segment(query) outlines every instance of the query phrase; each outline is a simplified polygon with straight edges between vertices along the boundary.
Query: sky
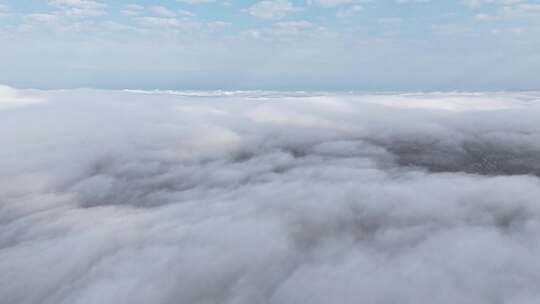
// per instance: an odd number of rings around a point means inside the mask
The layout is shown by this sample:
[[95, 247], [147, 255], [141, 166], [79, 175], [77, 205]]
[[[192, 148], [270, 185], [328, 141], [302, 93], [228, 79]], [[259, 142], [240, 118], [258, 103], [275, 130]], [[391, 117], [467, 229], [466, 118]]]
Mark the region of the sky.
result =
[[540, 1], [534, 0], [307, 0], [219, 1], [215, 0], [137, 1], [60, 0], [44, 1], [26, 0], [4, 1], [0, 5], [0, 83], [21, 88], [50, 89], [84, 87], [111, 89], [224, 89], [396, 91], [473, 91], [538, 90], [540, 85]]

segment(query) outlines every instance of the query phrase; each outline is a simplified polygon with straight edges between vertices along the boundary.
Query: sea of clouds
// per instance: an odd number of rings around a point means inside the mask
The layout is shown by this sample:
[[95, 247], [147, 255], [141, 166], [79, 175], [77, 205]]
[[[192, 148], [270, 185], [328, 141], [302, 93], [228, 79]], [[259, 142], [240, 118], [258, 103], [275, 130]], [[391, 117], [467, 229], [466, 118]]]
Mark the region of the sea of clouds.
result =
[[122, 91], [79, 90], [39, 91], [0, 87], [0, 303], [12, 304], [145, 303], [235, 304], [274, 303], [355, 303], [534, 304], [540, 297], [540, 93], [499, 93], [333, 94], [329, 93]]

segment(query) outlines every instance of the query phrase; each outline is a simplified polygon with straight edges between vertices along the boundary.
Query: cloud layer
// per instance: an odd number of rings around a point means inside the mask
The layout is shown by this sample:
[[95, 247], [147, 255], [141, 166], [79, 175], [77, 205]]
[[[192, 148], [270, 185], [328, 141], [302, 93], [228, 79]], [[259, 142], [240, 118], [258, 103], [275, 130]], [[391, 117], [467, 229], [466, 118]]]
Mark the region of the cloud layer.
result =
[[0, 100], [38, 99], [44, 102], [0, 109], [0, 262], [0, 297], [7, 303], [476, 303], [534, 303], [539, 296], [540, 272], [540, 181], [540, 95], [531, 93], [355, 95], [254, 92], [166, 92], [77, 90], [34, 92], [4, 88]]

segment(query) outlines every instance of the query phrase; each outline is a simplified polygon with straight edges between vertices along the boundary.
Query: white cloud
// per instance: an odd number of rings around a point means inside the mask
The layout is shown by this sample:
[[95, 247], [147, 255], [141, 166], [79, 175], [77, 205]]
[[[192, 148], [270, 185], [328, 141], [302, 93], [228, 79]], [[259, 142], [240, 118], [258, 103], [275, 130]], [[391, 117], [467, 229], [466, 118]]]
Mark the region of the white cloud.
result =
[[37, 14], [29, 14], [24, 16], [25, 21], [28, 22], [32, 22], [49, 23], [53, 23], [59, 20], [59, 16], [55, 14], [35, 13]]
[[400, 4], [417, 3], [426, 3], [432, 1], [430, 0], [395, 0], [395, 2]]
[[379, 18], [378, 22], [381, 24], [386, 24], [390, 25], [394, 24], [398, 24], [403, 22], [403, 19], [398, 17], [385, 17], [383, 18]]
[[470, 8], [477, 8], [481, 6], [484, 2], [487, 2], [484, 0], [460, 0], [461, 4]]
[[62, 9], [62, 13], [68, 16], [73, 17], [88, 17], [101, 16], [107, 14], [106, 8], [107, 10], [108, 5], [98, 1], [88, 0], [54, 0], [49, 2], [49, 4], [56, 7]]
[[134, 16], [138, 16], [142, 14], [142, 11], [132, 10], [128, 10], [125, 9], [120, 11], [120, 13], [123, 15], [132, 17]]
[[343, 5], [352, 4], [359, 2], [358, 0], [308, 0], [308, 4], [313, 5], [317, 5], [319, 6], [328, 8], [335, 7]]
[[500, 18], [500, 16], [485, 14], [476, 14], [475, 17], [475, 19], [482, 21], [488, 21], [499, 20]]
[[189, 11], [181, 9], [180, 8], [177, 12], [179, 16], [186, 17], [194, 17], [197, 15]]
[[138, 16], [142, 14], [144, 10], [144, 6], [143, 6], [136, 4], [126, 4], [128, 5], [124, 5], [122, 10], [120, 11], [123, 15], [130, 16]]
[[517, 27], [514, 27], [510, 28], [497, 28], [492, 30], [492, 33], [497, 35], [498, 34], [507, 34], [520, 35], [526, 32], [528, 30], [525, 28]]
[[175, 17], [177, 14], [171, 10], [165, 7], [161, 6], [153, 6], [149, 9], [155, 14], [162, 17]]
[[339, 10], [336, 14], [337, 17], [341, 18], [345, 18], [354, 16], [363, 11], [365, 9], [360, 5], [353, 5], [344, 9]]
[[124, 8], [130, 10], [143, 10], [144, 8], [144, 6], [137, 4], [128, 4], [124, 5]]
[[142, 16], [145, 12], [145, 8], [142, 6], [129, 6], [131, 7], [126, 7], [122, 14], [135, 17], [134, 20], [138, 22], [141, 25], [149, 27], [163, 27], [167, 28], [189, 27], [192, 25], [187, 21], [182, 19], [181, 17], [195, 17], [195, 14], [186, 10], [180, 9], [176, 11], [163, 6], [151, 6], [146, 9], [154, 15], [152, 16]]
[[8, 6], [3, 4], [0, 4], [0, 17], [2, 17], [9, 16], [10, 14], [10, 10]]
[[311, 22], [303, 20], [298, 20], [300, 21], [287, 21], [277, 22], [276, 25], [277, 26], [288, 29], [293, 30], [299, 30], [311, 28], [314, 26]]
[[540, 17], [540, 4], [534, 3], [535, 4], [529, 3], [517, 3], [513, 5], [505, 5], [500, 8], [499, 12], [500, 16], [507, 18], [519, 18]]
[[[329, 34], [326, 28], [305, 20], [292, 20], [290, 21], [284, 21], [276, 22], [269, 26], [254, 29], [250, 29], [242, 32], [242, 39], [253, 40], [258, 44], [262, 42], [271, 46], [282, 45], [288, 45], [301, 53], [308, 54], [314, 50], [304, 49], [303, 42], [318, 38], [324, 37]], [[290, 52], [288, 56], [293, 55]]]
[[207, 25], [208, 26], [211, 28], [216, 29], [221, 29], [230, 27], [233, 25], [229, 22], [219, 21], [211, 21], [213, 22], [208, 22]]
[[28, 96], [21, 92], [13, 88], [4, 85], [0, 85], [0, 111], [15, 108], [27, 106], [32, 104], [39, 103], [43, 101], [43, 99], [38, 97]]
[[501, 20], [499, 19], [535, 18], [540, 17], [540, 4], [531, 3], [518, 0], [514, 0], [488, 1], [486, 0], [482, 1], [479, 0], [475, 1], [469, 1], [464, 3], [471, 8], [477, 8], [483, 4], [488, 3], [496, 5], [495, 12], [489, 14], [485, 13], [480, 13], [475, 16], [477, 20], [486, 21]]
[[162, 34], [167, 35], [171, 33], [177, 34], [178, 33], [186, 34], [196, 32], [196, 31], [200, 32], [202, 28], [203, 24], [195, 20], [187, 18], [168, 17], [146, 16], [142, 16], [140, 17], [135, 17], [133, 20], [145, 31], [154, 35], [160, 35]]
[[441, 303], [534, 303], [538, 300], [540, 236], [540, 109], [538, 93], [487, 93], [379, 94], [373, 95], [260, 92], [129, 92], [85, 90], [22, 92], [1, 88], [0, 100], [30, 94], [48, 103], [0, 112], [0, 297], [16, 304], [47, 303], [220, 303], [224, 304], [281, 303], [358, 303], [368, 298], [370, 303]]
[[192, 5], [195, 4], [199, 4], [210, 3], [215, 2], [215, 0], [178, 0], [176, 1]]
[[290, 1], [286, 0], [265, 0], [256, 3], [247, 9], [247, 12], [253, 16], [265, 19], [280, 19], [285, 17], [301, 9], [294, 6]]
[[148, 26], [167, 27], [177, 27], [183, 24], [181, 21], [176, 18], [158, 17], [139, 17], [135, 19], [140, 23], [140, 24]]
[[517, 16], [527, 15], [530, 13], [537, 14], [540, 10], [540, 4], [532, 3], [528, 1], [522, 0], [461, 0], [461, 4], [462, 4], [472, 9], [478, 9], [485, 5], [490, 5], [495, 6], [499, 13], [502, 17]]
[[103, 3], [98, 1], [90, 0], [52, 0], [48, 2], [52, 5], [59, 6], [74, 7], [92, 9], [98, 9], [107, 7], [108, 6]]

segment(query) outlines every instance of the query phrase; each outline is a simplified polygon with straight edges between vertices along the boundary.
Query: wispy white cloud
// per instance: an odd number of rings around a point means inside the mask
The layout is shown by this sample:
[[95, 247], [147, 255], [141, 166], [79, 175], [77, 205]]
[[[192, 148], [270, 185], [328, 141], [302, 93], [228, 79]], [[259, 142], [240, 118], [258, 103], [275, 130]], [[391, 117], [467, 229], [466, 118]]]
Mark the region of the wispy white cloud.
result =
[[477, 8], [484, 4], [485, 3], [492, 3], [495, 1], [493, 0], [461, 0], [460, 3], [467, 7], [471, 8], [472, 9]]
[[531, 17], [540, 17], [540, 3], [528, 3], [522, 2], [524, 3], [516, 3], [513, 5], [505, 5], [500, 8], [499, 14], [504, 17], [518, 18]]
[[[488, 3], [494, 3], [496, 6], [495, 12], [491, 13], [479, 13], [475, 16], [477, 20], [486, 21], [491, 21], [505, 19], [533, 18], [540, 18], [540, 4], [527, 2], [519, 0], [508, 0], [504, 1], [503, 0], [495, 2], [493, 1]], [[473, 6], [471, 7], [477, 7], [481, 2]]]
[[381, 24], [389, 25], [398, 24], [403, 22], [403, 19], [398, 17], [383, 17], [385, 18], [381, 18], [377, 21]]
[[213, 22], [208, 22], [207, 25], [210, 29], [221, 29], [228, 28], [232, 26], [232, 23], [223, 21], [211, 21]]
[[395, 0], [396, 3], [400, 4], [404, 4], [419, 3], [427, 3], [432, 1], [430, 0]]
[[37, 22], [48, 23], [52, 23], [58, 20], [59, 16], [55, 14], [37, 13], [35, 14], [29, 14], [24, 16], [24, 19], [28, 22]]
[[183, 17], [196, 17], [196, 14], [190, 11], [182, 9], [178, 9], [177, 11], [177, 15]]
[[162, 17], [175, 17], [177, 14], [173, 11], [163, 6], [153, 6], [149, 9], [155, 14]]
[[144, 9], [144, 6], [135, 4], [127, 4], [129, 5], [124, 5], [122, 10], [120, 11], [123, 15], [130, 16], [137, 16], [142, 14]]
[[211, 3], [215, 2], [215, 0], [176, 0], [179, 2], [188, 4], [192, 5], [196, 4]]
[[0, 4], [0, 17], [5, 17], [9, 15], [10, 15], [10, 10], [8, 6], [3, 4]]
[[351, 17], [356, 15], [360, 12], [364, 11], [364, 7], [360, 5], [356, 4], [358, 5], [353, 5], [349, 7], [342, 9], [338, 10], [338, 11], [336, 14], [336, 16], [340, 18], [344, 18]]
[[263, 0], [249, 7], [246, 11], [253, 16], [265, 19], [280, 19], [300, 10], [300, 8], [293, 5], [293, 3], [287, 0]]
[[166, 27], [177, 27], [183, 25], [181, 21], [176, 18], [160, 17], [139, 17], [135, 19], [143, 25], [149, 26]]
[[496, 28], [492, 30], [492, 33], [497, 35], [500, 34], [505, 34], [520, 35], [526, 32], [527, 32], [528, 29], [521, 27], [513, 27], [509, 28]]
[[49, 2], [49, 4], [58, 8], [62, 9], [62, 13], [68, 16], [75, 17], [90, 17], [101, 16], [107, 14], [108, 5], [102, 2], [90, 0], [54, 0]]
[[308, 0], [307, 3], [311, 5], [317, 5], [323, 7], [330, 8], [339, 6], [344, 5], [352, 4], [360, 2], [362, 2], [358, 0]]
[[[167, 44], [169, 49], [182, 49], [194, 56], [190, 61], [190, 69], [213, 74], [217, 68], [220, 79], [236, 79], [225, 83], [244, 84], [247, 66], [258, 61], [275, 61], [265, 66], [265, 75], [260, 78], [246, 77], [254, 83], [261, 84], [281, 78], [270, 74], [283, 75], [284, 69], [295, 75], [282, 83], [295, 83], [325, 78], [324, 83], [348, 83], [347, 87], [378, 87], [384, 78], [388, 84], [409, 83], [409, 77], [403, 77], [402, 72], [414, 66], [438, 66], [418, 74], [429, 83], [435, 78], [447, 88], [468, 86], [465, 81], [457, 81], [448, 74], [461, 75], [473, 83], [494, 83], [491, 87], [499, 86], [511, 73], [515, 78], [509, 87], [532, 88], [535, 77], [531, 72], [537, 65], [537, 37], [540, 17], [538, 3], [524, 0], [484, 0], [468, 4], [473, 10], [465, 10], [461, 2], [446, 3], [431, 1], [429, 5], [415, 5], [408, 10], [394, 0], [385, 2], [369, 1], [326, 0], [316, 2], [280, 0], [238, 3], [223, 8], [223, 0], [207, 6], [188, 6], [176, 1], [161, 4], [133, 1], [106, 6], [108, 1], [70, 0], [47, 1], [50, 6], [41, 6], [35, 10], [11, 4], [10, 17], [1, 19], [0, 36], [3, 55], [9, 53], [26, 58], [19, 62], [7, 61], [8, 55], [0, 56], [1, 70], [11, 70], [6, 75], [22, 75], [21, 65], [36, 66], [46, 74], [61, 78], [61, 73], [50, 73], [56, 70], [47, 64], [38, 64], [39, 54], [50, 54], [59, 65], [96, 66], [106, 69], [107, 64], [118, 68], [115, 62], [126, 62], [125, 70], [137, 69], [135, 62], [145, 60], [138, 50], [151, 40], [156, 44]], [[519, 63], [500, 70], [496, 80], [494, 75], [478, 76], [482, 73], [476, 63], [485, 61], [483, 54], [492, 54], [497, 43]], [[393, 61], [393, 71], [385, 75], [377, 74], [373, 81], [359, 74]], [[121, 49], [120, 43], [131, 48], [122, 52], [128, 55], [112, 62], [105, 56], [93, 56], [112, 49]], [[474, 66], [476, 76], [467, 77], [456, 70], [460, 60], [465, 60], [467, 66]], [[89, 76], [86, 68], [73, 73], [79, 84], [90, 79], [97, 84], [99, 78]], [[170, 65], [161, 62], [159, 68], [172, 75], [166, 66], [173, 66], [178, 62], [170, 52], [160, 57]], [[476, 59], [462, 59], [463, 52], [451, 51], [466, 45], [475, 50]], [[82, 44], [89, 40], [96, 49], [77, 56], [65, 57], [61, 48], [72, 54], [81, 53], [90, 46]], [[208, 50], [220, 50], [232, 58], [217, 63], [218, 51], [199, 52], [201, 48]], [[299, 24], [286, 29], [284, 22], [307, 22], [309, 27]], [[442, 48], [434, 51], [428, 45], [436, 48], [443, 44], [449, 52], [439, 57]], [[321, 66], [311, 79], [307, 70]], [[49, 77], [40, 77], [39, 83], [49, 83]], [[294, 61], [287, 57], [291, 52], [298, 54]], [[399, 55], [406, 53], [415, 59], [408, 60]], [[428, 11], [434, 14], [427, 17], [417, 15]], [[500, 61], [493, 56], [487, 56], [492, 63]], [[23, 76], [17, 76], [18, 81], [26, 85]], [[200, 84], [203, 77], [192, 77]], [[473, 20], [484, 21], [476, 27]], [[51, 48], [46, 52], [38, 52], [42, 48]], [[296, 70], [286, 68], [294, 64]], [[486, 67], [491, 65], [484, 63], [478, 66]], [[506, 39], [504, 43], [493, 40]], [[263, 19], [255, 21], [251, 16]], [[433, 45], [429, 40], [438, 40]], [[210, 86], [219, 86], [217, 81]]]

